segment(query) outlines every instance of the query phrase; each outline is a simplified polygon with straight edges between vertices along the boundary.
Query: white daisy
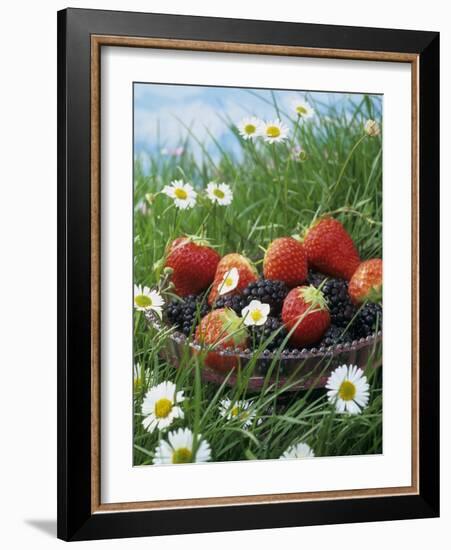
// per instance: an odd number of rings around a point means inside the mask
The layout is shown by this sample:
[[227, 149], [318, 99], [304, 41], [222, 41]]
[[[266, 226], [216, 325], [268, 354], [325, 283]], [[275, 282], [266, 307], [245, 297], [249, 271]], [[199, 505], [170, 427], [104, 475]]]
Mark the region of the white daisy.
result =
[[327, 381], [326, 385], [329, 402], [333, 403], [339, 413], [347, 412], [351, 414], [358, 414], [367, 406], [369, 399], [369, 385], [366, 377], [361, 369], [356, 366], [350, 365], [342, 365], [334, 370]]
[[234, 267], [225, 273], [222, 281], [218, 287], [218, 291], [219, 295], [223, 295], [228, 293], [235, 289], [238, 285], [239, 279], [239, 273], [237, 268]]
[[255, 117], [248, 117], [241, 120], [237, 127], [241, 136], [246, 140], [253, 139], [259, 136], [259, 131], [262, 121]]
[[217, 184], [219, 183], [210, 182], [207, 186], [206, 192], [209, 199], [214, 203], [224, 206], [230, 205], [233, 199], [233, 194], [230, 186], [224, 183]]
[[364, 128], [367, 135], [371, 137], [375, 137], [379, 135], [380, 135], [380, 127], [378, 123], [374, 120], [370, 119], [366, 121], [365, 126]]
[[251, 408], [252, 403], [251, 401], [241, 400], [232, 402], [229, 398], [225, 398], [220, 402], [220, 406], [219, 411], [220, 415], [228, 420], [239, 420], [244, 428], [249, 427], [252, 423], [256, 415], [256, 410], [249, 411], [250, 406]]
[[151, 310], [158, 314], [161, 319], [162, 313], [162, 307], [165, 303], [159, 292], [155, 290], [151, 290], [146, 286], [134, 285], [134, 307], [139, 311], [147, 311]]
[[191, 184], [185, 183], [181, 180], [173, 180], [169, 186], [167, 185], [163, 188], [162, 192], [173, 199], [176, 207], [182, 209], [186, 209], [194, 207], [196, 202], [197, 193], [193, 188]]
[[266, 323], [270, 310], [270, 304], [262, 303], [258, 300], [252, 300], [249, 305], [242, 309], [241, 314], [243, 318], [245, 326], [249, 326], [253, 325], [260, 326]]
[[142, 422], [145, 429], [150, 432], [156, 429], [163, 429], [167, 427], [177, 418], [184, 418], [184, 413], [178, 405], [184, 400], [183, 390], [177, 392], [175, 384], [169, 381], [165, 381], [153, 387], [146, 393], [142, 405], [142, 413], [145, 417]]
[[288, 127], [280, 120], [279, 119], [264, 123], [260, 130], [260, 132], [265, 141], [272, 143], [280, 142], [287, 139], [289, 130]]
[[314, 116], [315, 112], [314, 110], [308, 103], [301, 99], [296, 99], [292, 101], [292, 107], [295, 112], [299, 118], [308, 119]]
[[315, 456], [314, 452], [310, 447], [310, 446], [305, 443], [300, 443], [291, 446], [285, 450], [283, 454], [278, 459], [291, 459], [308, 458], [312, 458]]
[[169, 432], [168, 441], [161, 440], [155, 452], [153, 464], [178, 464], [183, 463], [206, 462], [211, 459], [211, 449], [209, 444], [198, 435], [198, 444], [197, 449], [193, 449], [194, 437], [193, 433], [187, 428], [183, 429], [181, 428], [176, 431]]

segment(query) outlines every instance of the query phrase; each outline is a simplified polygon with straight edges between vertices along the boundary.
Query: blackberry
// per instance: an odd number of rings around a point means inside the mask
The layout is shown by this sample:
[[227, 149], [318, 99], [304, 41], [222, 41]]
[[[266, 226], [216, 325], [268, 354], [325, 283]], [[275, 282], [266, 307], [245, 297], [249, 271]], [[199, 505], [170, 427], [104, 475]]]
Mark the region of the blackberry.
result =
[[353, 336], [350, 330], [344, 332], [345, 329], [341, 327], [335, 325], [331, 325], [324, 335], [318, 347], [327, 347], [334, 346], [338, 344], [342, 344], [347, 342], [351, 343], [353, 340]]
[[247, 303], [242, 294], [237, 294], [231, 295], [227, 294], [222, 296], [219, 296], [214, 305], [214, 309], [225, 308], [230, 308], [235, 311], [239, 315], [241, 315], [242, 308], [246, 307]]
[[208, 313], [209, 308], [208, 307], [206, 297], [203, 295], [191, 295], [181, 300], [173, 299], [165, 308], [165, 313], [168, 321], [187, 336], [192, 334], [199, 320]]
[[357, 338], [365, 338], [375, 332], [377, 326], [378, 331], [382, 325], [382, 307], [380, 304], [372, 303], [367, 303], [362, 307], [357, 316], [354, 323], [354, 330]]
[[332, 323], [339, 327], [347, 327], [355, 315], [356, 313], [356, 309], [350, 299], [348, 292], [348, 282], [342, 279], [332, 278], [326, 280], [321, 289], [326, 299], [329, 309]]
[[284, 340], [288, 334], [281, 321], [277, 317], [268, 316], [268, 317], [264, 325], [258, 326], [255, 325], [250, 327], [250, 340], [254, 348], [257, 349], [277, 331], [277, 333], [273, 336], [272, 340], [265, 345], [265, 349], [270, 350], [276, 350], [283, 344]]
[[258, 300], [263, 303], [269, 304], [271, 308], [271, 313], [279, 313], [282, 307], [283, 302], [289, 291], [287, 285], [282, 281], [266, 279], [259, 279], [258, 281], [252, 282], [244, 289], [242, 294], [245, 300], [247, 305], [253, 300]]
[[308, 275], [306, 281], [306, 285], [311, 285], [317, 288], [319, 287], [326, 277], [325, 275], [319, 272], [309, 269], [308, 271]]

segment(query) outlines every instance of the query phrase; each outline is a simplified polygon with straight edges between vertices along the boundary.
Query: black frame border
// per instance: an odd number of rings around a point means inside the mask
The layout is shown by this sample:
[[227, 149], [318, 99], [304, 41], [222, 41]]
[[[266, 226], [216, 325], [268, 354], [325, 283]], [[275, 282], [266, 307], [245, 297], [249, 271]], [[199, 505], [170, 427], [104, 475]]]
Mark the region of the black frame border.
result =
[[[58, 537], [64, 540], [81, 540], [311, 525], [435, 517], [439, 515], [439, 80], [439, 33], [431, 32], [337, 26], [79, 9], [70, 8], [58, 12], [58, 447]], [[419, 289], [419, 362], [420, 376], [419, 399], [419, 495], [177, 509], [98, 513], [91, 514], [91, 252], [91, 175], [90, 58], [91, 36], [95, 34], [273, 45], [417, 54], [419, 58]]]

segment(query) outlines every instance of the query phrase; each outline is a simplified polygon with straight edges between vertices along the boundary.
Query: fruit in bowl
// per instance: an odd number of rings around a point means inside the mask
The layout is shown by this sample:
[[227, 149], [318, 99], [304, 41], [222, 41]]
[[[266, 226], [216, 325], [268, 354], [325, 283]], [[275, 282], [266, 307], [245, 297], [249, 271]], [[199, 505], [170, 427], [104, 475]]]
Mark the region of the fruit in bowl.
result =
[[226, 356], [221, 354], [220, 351], [231, 349], [235, 351], [242, 351], [246, 348], [248, 337], [248, 332], [241, 319], [231, 308], [221, 308], [212, 311], [203, 317], [200, 323], [197, 327], [195, 335], [195, 341], [201, 344], [206, 351], [204, 361], [206, 366], [214, 368], [219, 371], [228, 371], [237, 367], [239, 363], [239, 359], [237, 355], [232, 355]]
[[365, 302], [367, 300], [378, 303], [382, 300], [382, 259], [371, 259], [361, 263], [354, 273], [349, 284], [349, 294], [353, 302], [357, 304]]
[[283, 304], [282, 315], [282, 320], [290, 335], [290, 341], [298, 347], [302, 347], [314, 344], [320, 340], [330, 326], [331, 320], [327, 302], [321, 290], [311, 285], [293, 288], [285, 299]]
[[257, 280], [258, 276], [257, 271], [251, 261], [243, 255], [236, 253], [230, 253], [223, 257], [218, 263], [208, 298], [208, 302], [211, 306], [219, 297], [227, 295], [232, 296], [239, 293], [243, 289], [250, 283]]
[[328, 217], [316, 220], [306, 232], [303, 242], [307, 254], [308, 264], [312, 267], [325, 274], [335, 277], [339, 277], [348, 280], [352, 277], [360, 262], [359, 254], [355, 245], [351, 237], [344, 227], [338, 220]]
[[[368, 365], [381, 366], [382, 321], [381, 286], [382, 261], [374, 259], [361, 262], [352, 240], [343, 227], [328, 220], [310, 229], [303, 243], [290, 237], [276, 239], [269, 245], [263, 260], [263, 277], [259, 275], [253, 263], [240, 253], [232, 252], [218, 259], [213, 274], [216, 252], [205, 245], [176, 239], [170, 248], [168, 266], [172, 268], [171, 277], [176, 296], [166, 302], [163, 312], [163, 324], [173, 329], [168, 339], [167, 356], [177, 365], [188, 347], [191, 353], [203, 359], [202, 376], [222, 384], [227, 373], [229, 384], [233, 384], [242, 368], [251, 367], [250, 387], [258, 388], [263, 384], [268, 368], [278, 384], [294, 379], [291, 389], [324, 385], [328, 372], [339, 364], [355, 364], [365, 369]], [[197, 273], [193, 277], [197, 279], [194, 286], [185, 278], [195, 264], [200, 272], [203, 261], [209, 274]], [[154, 326], [160, 326], [159, 320], [149, 314], [148, 319]], [[174, 262], [174, 243], [179, 243]], [[188, 268], [182, 261], [185, 252]], [[327, 257], [333, 247], [333, 258]], [[321, 238], [327, 240], [322, 247]]]
[[195, 295], [209, 287], [213, 281], [220, 258], [219, 254], [215, 250], [208, 246], [207, 241], [192, 237], [179, 237], [170, 244], [165, 263], [165, 267], [172, 269], [172, 281], [176, 294], [182, 297], [190, 295]]
[[271, 242], [265, 254], [263, 264], [263, 271], [266, 279], [276, 279], [286, 283], [290, 288], [301, 284], [307, 279], [308, 268], [307, 257], [303, 245], [298, 241], [291, 237], [282, 237]]

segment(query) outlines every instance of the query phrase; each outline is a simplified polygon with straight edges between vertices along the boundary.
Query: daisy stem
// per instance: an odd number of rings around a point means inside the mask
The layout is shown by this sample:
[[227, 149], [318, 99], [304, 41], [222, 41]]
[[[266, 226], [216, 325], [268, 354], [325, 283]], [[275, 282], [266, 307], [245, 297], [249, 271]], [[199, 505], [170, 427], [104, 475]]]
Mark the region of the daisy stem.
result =
[[252, 140], [248, 140], [249, 148], [250, 153], [253, 158], [262, 168], [266, 173], [266, 174], [270, 175], [270, 171], [268, 169], [267, 163], [263, 161], [259, 154], [256, 146], [254, 141], [251, 139]]
[[174, 238], [177, 232], [177, 225], [178, 213], [178, 209], [176, 208], [174, 208], [174, 215], [173, 230], [173, 234]]
[[340, 171], [336, 181], [329, 191], [329, 204], [333, 196], [334, 191], [338, 188], [346, 169], [352, 157], [354, 152], [367, 136], [366, 133], [359, 138], [350, 151]]
[[317, 451], [318, 456], [327, 456], [329, 446], [329, 442], [331, 429], [335, 416], [335, 408], [331, 408], [330, 413], [326, 419], [323, 425], [321, 432], [318, 437], [318, 444], [319, 448]]
[[135, 337], [138, 332], [140, 320], [140, 312], [137, 312], [134, 316], [134, 335]]
[[201, 410], [202, 394], [202, 387], [200, 369], [200, 365], [199, 361], [194, 361], [194, 397], [193, 402], [194, 407], [193, 430], [193, 457], [195, 457], [197, 451], [198, 443], [198, 437], [200, 429]]
[[300, 116], [298, 116], [296, 121], [293, 133], [293, 138], [292, 136], [291, 145], [294, 149], [296, 137], [299, 126], [300, 118]]
[[[282, 185], [279, 164], [277, 156], [275, 143], [272, 143], [271, 146], [275, 169], [277, 175], [277, 179], [279, 188], [278, 203], [280, 202], [280, 198], [282, 193]], [[284, 204], [285, 226], [289, 225], [288, 224], [288, 191], [287, 178], [284, 178], [283, 185], [284, 200]]]

